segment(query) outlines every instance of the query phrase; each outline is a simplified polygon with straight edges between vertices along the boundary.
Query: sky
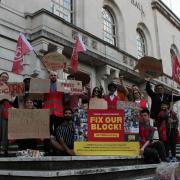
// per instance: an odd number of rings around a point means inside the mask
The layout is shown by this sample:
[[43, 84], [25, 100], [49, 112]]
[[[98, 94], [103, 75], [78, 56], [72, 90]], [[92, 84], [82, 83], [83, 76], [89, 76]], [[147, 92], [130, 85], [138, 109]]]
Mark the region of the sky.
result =
[[173, 12], [177, 15], [180, 20], [180, 0], [162, 0]]

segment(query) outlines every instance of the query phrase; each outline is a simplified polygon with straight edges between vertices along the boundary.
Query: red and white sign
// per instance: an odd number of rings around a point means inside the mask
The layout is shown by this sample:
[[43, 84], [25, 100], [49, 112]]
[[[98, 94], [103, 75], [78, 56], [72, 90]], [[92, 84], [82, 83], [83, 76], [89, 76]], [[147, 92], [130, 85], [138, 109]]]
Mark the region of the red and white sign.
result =
[[124, 141], [124, 111], [122, 110], [89, 110], [88, 113], [88, 141], [105, 142], [112, 142], [116, 141], [117, 142]]
[[82, 92], [82, 83], [81, 81], [71, 80], [59, 80], [59, 82], [57, 84], [57, 91], [62, 92], [74, 94], [81, 94]]

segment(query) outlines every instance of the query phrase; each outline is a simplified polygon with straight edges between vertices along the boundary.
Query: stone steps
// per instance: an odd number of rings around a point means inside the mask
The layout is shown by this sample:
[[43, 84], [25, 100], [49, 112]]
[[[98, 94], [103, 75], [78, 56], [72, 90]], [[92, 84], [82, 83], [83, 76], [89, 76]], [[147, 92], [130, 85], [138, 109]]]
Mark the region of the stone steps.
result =
[[81, 180], [85, 180], [83, 179], [89, 180], [93, 178], [93, 180], [104, 179], [109, 180], [122, 179], [127, 180], [133, 177], [135, 178], [136, 176], [139, 177], [141, 173], [141, 176], [149, 174], [152, 177], [155, 170], [157, 166], [157, 164], [152, 164], [150, 165], [142, 165], [124, 166], [110, 167], [88, 168], [68, 170], [48, 171], [30, 171], [4, 170], [0, 170], [0, 178], [3, 178], [3, 180], [9, 180], [13, 179], [26, 180], [32, 179], [33, 180], [37, 180], [41, 179], [46, 180], [46, 179], [51, 180], [51, 179], [55, 180], [59, 179], [64, 180], [74, 180], [76, 179]]
[[25, 158], [0, 158], [0, 179], [6, 180], [31, 180], [29, 179], [36, 180], [45, 179], [54, 180], [58, 179], [65, 180], [84, 180], [84, 179], [88, 180], [105, 179], [105, 180], [130, 179], [134, 177], [145, 176], [149, 175], [149, 177], [153, 175], [158, 164], [151, 164], [147, 165], [142, 163], [142, 159], [139, 157], [131, 157], [109, 156], [68, 156], [56, 157], [44, 157], [39, 159]]

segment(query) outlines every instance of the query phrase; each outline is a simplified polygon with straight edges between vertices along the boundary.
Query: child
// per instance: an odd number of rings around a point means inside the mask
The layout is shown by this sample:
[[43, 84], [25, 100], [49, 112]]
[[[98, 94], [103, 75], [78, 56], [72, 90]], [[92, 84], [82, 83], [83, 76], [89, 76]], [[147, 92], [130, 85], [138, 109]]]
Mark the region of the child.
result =
[[[19, 150], [34, 149], [34, 151], [37, 147], [37, 144], [36, 139], [22, 139], [17, 141], [19, 148]], [[24, 101], [24, 109], [33, 109], [35, 108], [33, 102], [33, 100], [31, 99], [32, 98], [26, 97]]]
[[[169, 102], [163, 101], [161, 105], [161, 110], [158, 115], [157, 120], [158, 120], [157, 122], [159, 134], [160, 139], [162, 140], [165, 146], [166, 152], [167, 161], [177, 162], [176, 155], [176, 140], [178, 124], [178, 119], [176, 113], [170, 110], [169, 111], [170, 104], [169, 106]], [[171, 154], [172, 156], [170, 159], [169, 154], [169, 150], [171, 150]]]

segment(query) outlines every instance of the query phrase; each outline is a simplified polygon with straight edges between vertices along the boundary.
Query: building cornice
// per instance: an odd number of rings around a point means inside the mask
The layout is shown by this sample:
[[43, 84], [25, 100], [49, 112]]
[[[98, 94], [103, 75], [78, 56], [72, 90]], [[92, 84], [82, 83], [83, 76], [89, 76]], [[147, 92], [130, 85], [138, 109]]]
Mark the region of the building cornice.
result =
[[48, 15], [54, 18], [59, 20], [68, 26], [76, 30], [76, 31], [86, 35], [104, 44], [105, 45], [106, 45], [129, 57], [135, 60], [139, 60], [136, 57], [124, 51], [118, 47], [115, 46], [111, 44], [96, 36], [92, 34], [87, 31], [84, 30], [79, 27], [78, 27], [75, 25], [66, 21], [62, 18], [56, 15], [45, 9], [41, 9], [41, 10], [34, 12], [36, 13], [31, 14], [27, 13], [25, 14], [25, 18], [29, 18], [27, 17], [33, 18], [39, 15], [44, 14]]
[[157, 9], [165, 18], [179, 30], [180, 30], [180, 20], [167, 6], [160, 0], [155, 0], [150, 4], [152, 5], [152, 9]]

